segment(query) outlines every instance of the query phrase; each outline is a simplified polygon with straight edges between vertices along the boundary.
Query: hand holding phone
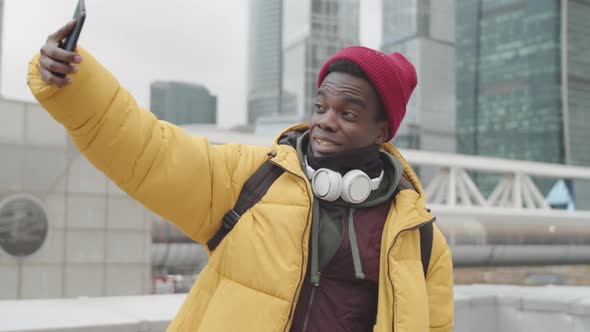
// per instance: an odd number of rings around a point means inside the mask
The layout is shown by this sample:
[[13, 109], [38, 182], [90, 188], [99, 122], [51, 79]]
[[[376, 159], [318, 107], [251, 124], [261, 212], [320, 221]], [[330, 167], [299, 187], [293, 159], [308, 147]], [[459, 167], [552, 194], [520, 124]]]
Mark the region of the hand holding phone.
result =
[[72, 77], [66, 77], [67, 74], [71, 74], [77, 72], [78, 68], [76, 64], [80, 63], [82, 59], [75, 51], [77, 42], [83, 26], [86, 15], [84, 0], [79, 0], [74, 16], [75, 18], [53, 34], [49, 35], [46, 42], [41, 49], [40, 64], [39, 68], [42, 80], [47, 83], [62, 87], [70, 84], [72, 81]]

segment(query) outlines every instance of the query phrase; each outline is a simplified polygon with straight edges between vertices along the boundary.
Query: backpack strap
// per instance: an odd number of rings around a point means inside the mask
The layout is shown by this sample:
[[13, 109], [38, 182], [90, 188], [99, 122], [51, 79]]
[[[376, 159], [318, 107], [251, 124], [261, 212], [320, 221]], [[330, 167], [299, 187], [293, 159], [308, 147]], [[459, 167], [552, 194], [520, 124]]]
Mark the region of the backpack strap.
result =
[[275, 180], [283, 173], [283, 169], [267, 160], [255, 172], [245, 183], [233, 208], [228, 211], [223, 217], [221, 225], [215, 235], [206, 243], [211, 252], [219, 245], [224, 238], [234, 227], [242, 215], [249, 209], [261, 200]]
[[428, 271], [429, 263], [430, 263], [433, 241], [433, 224], [434, 223], [430, 222], [426, 224], [419, 228], [420, 236], [420, 240], [421, 258], [423, 267], [424, 277], [426, 281]]

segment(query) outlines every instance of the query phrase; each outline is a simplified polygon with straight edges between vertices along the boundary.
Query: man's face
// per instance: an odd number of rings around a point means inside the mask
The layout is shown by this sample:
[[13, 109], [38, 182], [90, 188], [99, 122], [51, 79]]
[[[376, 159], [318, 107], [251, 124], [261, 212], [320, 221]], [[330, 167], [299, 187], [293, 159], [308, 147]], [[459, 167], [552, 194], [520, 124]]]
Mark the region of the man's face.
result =
[[381, 144], [387, 140], [388, 132], [388, 125], [386, 121], [376, 121], [379, 110], [379, 101], [377, 93], [367, 80], [342, 72], [333, 72], [328, 74], [319, 88], [310, 127], [310, 141], [313, 153], [317, 156], [327, 155], [365, 147], [374, 144]]

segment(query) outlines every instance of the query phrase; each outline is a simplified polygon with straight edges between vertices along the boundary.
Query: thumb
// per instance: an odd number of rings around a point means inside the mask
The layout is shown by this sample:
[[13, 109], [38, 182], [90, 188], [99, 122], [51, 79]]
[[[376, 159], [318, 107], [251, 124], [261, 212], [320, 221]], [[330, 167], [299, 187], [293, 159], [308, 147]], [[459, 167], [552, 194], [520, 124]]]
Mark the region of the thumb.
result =
[[72, 31], [76, 24], [77, 19], [71, 19], [67, 24], [60, 28], [60, 29], [50, 36], [50, 38], [58, 42], [59, 43], [60, 42]]

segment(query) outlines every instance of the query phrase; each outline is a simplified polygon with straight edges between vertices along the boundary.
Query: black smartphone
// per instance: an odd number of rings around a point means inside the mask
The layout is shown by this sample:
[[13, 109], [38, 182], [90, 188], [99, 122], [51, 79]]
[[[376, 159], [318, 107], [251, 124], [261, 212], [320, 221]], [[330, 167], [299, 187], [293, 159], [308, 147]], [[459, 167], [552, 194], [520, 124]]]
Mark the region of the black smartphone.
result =
[[80, 35], [85, 21], [86, 15], [85, 0], [79, 0], [74, 14], [73, 18], [76, 19], [76, 24], [72, 31], [67, 35], [59, 46], [59, 47], [63, 49], [71, 52], [75, 50]]
[[[76, 25], [68, 35], [60, 42], [59, 47], [63, 49], [71, 52], [75, 51], [79, 37], [83, 27], [86, 16], [86, 11], [85, 4], [84, 0], [79, 0], [76, 9], [74, 13], [74, 17], [76, 20]], [[65, 74], [57, 73], [53, 72], [54, 75], [63, 78], [67, 77]]]

